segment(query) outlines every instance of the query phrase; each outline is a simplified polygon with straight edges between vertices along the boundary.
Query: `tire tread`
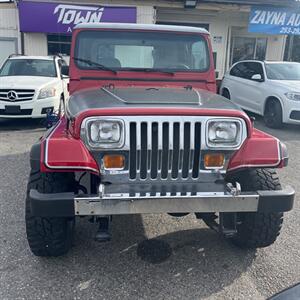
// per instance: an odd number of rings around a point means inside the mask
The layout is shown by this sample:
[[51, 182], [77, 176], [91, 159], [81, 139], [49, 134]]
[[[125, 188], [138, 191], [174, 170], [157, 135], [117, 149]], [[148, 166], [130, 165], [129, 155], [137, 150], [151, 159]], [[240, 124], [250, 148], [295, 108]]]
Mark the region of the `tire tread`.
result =
[[73, 221], [67, 218], [52, 218], [36, 217], [31, 214], [30, 201], [29, 193], [31, 189], [36, 189], [40, 192], [47, 193], [64, 192], [73, 191], [75, 179], [73, 173], [40, 173], [40, 171], [31, 171], [27, 189], [26, 206], [25, 216], [26, 224], [26, 230], [28, 242], [32, 252], [37, 256], [59, 256], [67, 253], [72, 245], [72, 231], [70, 226]]
[[[274, 243], [279, 235], [283, 221], [283, 213], [258, 213], [252, 212], [250, 213], [241, 213], [238, 215], [240, 222], [237, 227], [238, 232], [236, 237], [232, 240], [234, 244], [242, 248], [255, 248], [266, 247]], [[275, 170], [267, 169], [249, 169], [241, 173], [235, 179], [240, 182], [244, 191], [269, 190], [281, 190], [281, 185], [278, 176]]]

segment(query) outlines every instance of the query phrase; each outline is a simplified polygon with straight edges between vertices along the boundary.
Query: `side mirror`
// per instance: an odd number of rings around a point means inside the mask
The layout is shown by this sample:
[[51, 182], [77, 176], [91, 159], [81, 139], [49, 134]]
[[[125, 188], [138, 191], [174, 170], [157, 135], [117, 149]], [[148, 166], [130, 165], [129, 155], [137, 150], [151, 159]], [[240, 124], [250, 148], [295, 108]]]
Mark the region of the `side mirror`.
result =
[[65, 65], [61, 67], [61, 74], [65, 77], [69, 77], [69, 66], [65, 66]]
[[254, 74], [251, 78], [251, 80], [259, 82], [263, 82], [264, 81], [261, 75], [262, 74]]

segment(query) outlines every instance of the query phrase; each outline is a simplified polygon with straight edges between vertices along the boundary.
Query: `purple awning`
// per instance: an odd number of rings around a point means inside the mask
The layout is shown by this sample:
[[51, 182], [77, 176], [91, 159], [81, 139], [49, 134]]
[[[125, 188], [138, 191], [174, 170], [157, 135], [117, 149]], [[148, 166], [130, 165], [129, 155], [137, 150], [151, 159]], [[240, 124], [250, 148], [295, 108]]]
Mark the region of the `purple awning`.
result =
[[107, 22], [130, 23], [136, 23], [136, 7], [104, 6], [80, 5], [53, 3], [39, 2], [21, 1], [19, 4], [20, 26], [20, 30], [23, 32], [37, 32], [50, 33], [71, 34], [73, 29], [77, 24], [89, 22]]

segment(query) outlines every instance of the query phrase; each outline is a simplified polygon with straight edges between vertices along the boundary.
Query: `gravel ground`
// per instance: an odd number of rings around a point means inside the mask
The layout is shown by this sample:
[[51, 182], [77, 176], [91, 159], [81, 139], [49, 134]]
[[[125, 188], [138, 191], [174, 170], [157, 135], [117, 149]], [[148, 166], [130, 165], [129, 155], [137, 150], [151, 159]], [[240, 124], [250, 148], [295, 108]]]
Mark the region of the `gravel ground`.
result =
[[[113, 240], [105, 244], [96, 243], [93, 239], [97, 227], [84, 220], [78, 220], [77, 225], [75, 246], [67, 256], [58, 258], [38, 258], [32, 255], [26, 242], [24, 219], [24, 200], [29, 168], [29, 153], [30, 147], [44, 131], [35, 121], [0, 121], [0, 244], [0, 299], [163, 299], [265, 299], [275, 293], [300, 281], [300, 237], [299, 233], [300, 223], [300, 209], [298, 198], [292, 212], [286, 214], [282, 233], [276, 243], [270, 247], [254, 251], [246, 251], [238, 249], [209, 229], [192, 215], [182, 218], [173, 218], [167, 215], [144, 215], [115, 217], [112, 230]], [[300, 163], [297, 158], [300, 152], [300, 134], [299, 127], [287, 126], [281, 130], [265, 130], [286, 142], [290, 155], [290, 164], [288, 168], [279, 171], [282, 183], [292, 185], [297, 189], [300, 176]], [[260, 129], [265, 129], [259, 119], [256, 125]]]

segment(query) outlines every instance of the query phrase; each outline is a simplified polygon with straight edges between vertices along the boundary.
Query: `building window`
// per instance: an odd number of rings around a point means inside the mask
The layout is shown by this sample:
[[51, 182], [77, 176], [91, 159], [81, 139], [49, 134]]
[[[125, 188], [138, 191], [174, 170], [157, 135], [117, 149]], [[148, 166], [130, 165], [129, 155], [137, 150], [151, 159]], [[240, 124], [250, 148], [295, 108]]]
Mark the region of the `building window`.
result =
[[71, 55], [70, 54], [71, 46], [71, 36], [69, 35], [49, 35], [47, 36], [48, 46], [48, 54], [51, 55], [61, 54], [67, 56]]
[[234, 37], [232, 38], [231, 49], [231, 65], [238, 61], [251, 59], [260, 60], [264, 60], [266, 56], [267, 44], [267, 38], [245, 37]]
[[285, 51], [284, 58], [285, 61], [289, 61], [300, 62], [300, 50], [299, 52], [300, 46], [300, 36], [288, 36], [287, 38]]

